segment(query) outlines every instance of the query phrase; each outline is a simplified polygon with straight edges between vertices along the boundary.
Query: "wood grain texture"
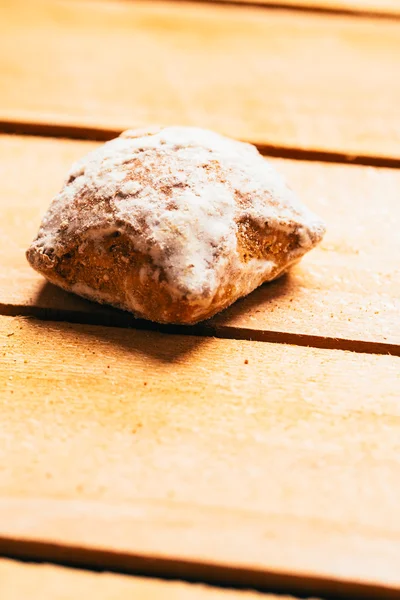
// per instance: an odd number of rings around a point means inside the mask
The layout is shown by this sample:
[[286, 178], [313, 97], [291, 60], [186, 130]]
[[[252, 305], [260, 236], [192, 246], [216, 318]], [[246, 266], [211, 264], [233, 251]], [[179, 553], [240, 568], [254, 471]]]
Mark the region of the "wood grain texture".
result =
[[226, 581], [255, 586], [271, 584], [311, 593], [363, 590], [357, 585], [374, 586], [380, 596], [399, 591], [400, 514], [397, 507], [400, 490], [400, 367], [398, 358], [243, 341], [202, 338], [0, 317], [1, 444], [0, 449], [0, 551], [102, 566], [214, 581]]
[[78, 600], [85, 598], [99, 600], [256, 600], [295, 600], [286, 597], [242, 591], [225, 590], [199, 585], [137, 577], [133, 577], [104, 573], [96, 573], [41, 564], [28, 564], [2, 559], [0, 563], [0, 591], [2, 600], [70, 600], [74, 598]]
[[[400, 254], [400, 215], [398, 197], [400, 186], [400, 171], [303, 162], [274, 160], [275, 164], [307, 204], [327, 221], [328, 232], [321, 246], [312, 252], [287, 276], [272, 284], [265, 285], [205, 325], [191, 331], [227, 337], [244, 337], [292, 341], [296, 343], [398, 353], [400, 342], [400, 278], [398, 258]], [[7, 314], [33, 314], [58, 318], [126, 325], [139, 325], [130, 315], [87, 302], [47, 284], [29, 266], [25, 258], [25, 251], [36, 233], [41, 219], [52, 197], [59, 189], [71, 163], [94, 147], [94, 143], [22, 137], [0, 136], [0, 261], [3, 267], [0, 273], [0, 310]]]
[[5, 120], [122, 128], [157, 122], [191, 124], [209, 127], [234, 136], [263, 144], [304, 150], [335, 151], [354, 156], [359, 154], [400, 159], [400, 117], [397, 109], [400, 99], [400, 22], [387, 20], [355, 19], [350, 17], [313, 14], [197, 3], [149, 2], [75, 2], [56, 0], [33, 3], [6, 0], [1, 3], [0, 121]]

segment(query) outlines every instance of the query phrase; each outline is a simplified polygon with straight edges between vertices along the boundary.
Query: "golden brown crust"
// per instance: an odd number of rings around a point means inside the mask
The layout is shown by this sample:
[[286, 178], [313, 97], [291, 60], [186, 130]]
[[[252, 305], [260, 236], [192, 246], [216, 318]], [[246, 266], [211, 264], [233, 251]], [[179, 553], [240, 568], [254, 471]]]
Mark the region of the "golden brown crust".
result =
[[[46, 268], [46, 260], [43, 256], [38, 270], [52, 282], [68, 290], [80, 289], [80, 295], [92, 299], [93, 295], [89, 290], [98, 292], [98, 301], [126, 310], [130, 302], [129, 290], [135, 290], [135, 300], [137, 308], [134, 314], [138, 317], [163, 323], [192, 323], [193, 305], [183, 298], [177, 299], [172, 296], [165, 285], [165, 276], [161, 273], [156, 280], [151, 277], [157, 272], [149, 256], [135, 250], [128, 236], [112, 234], [103, 238], [101, 243], [88, 241], [85, 250], [85, 260], [80, 256], [75, 247], [57, 259], [51, 266]], [[143, 266], [151, 276], [144, 278], [139, 275]], [[28, 250], [27, 255], [29, 262], [33, 261], [32, 250]], [[204, 317], [212, 316], [217, 310], [211, 308], [209, 314]], [[84, 281], [84, 286], [79, 287]]]
[[[166, 323], [192, 324], [211, 317], [234, 302], [238, 296], [234, 286], [229, 283], [223, 288], [219, 289], [214, 300], [202, 314], [200, 319], [193, 316], [193, 303], [184, 298], [177, 298], [171, 295], [165, 283], [166, 279], [162, 271], [155, 280], [154, 276], [157, 271], [149, 256], [135, 250], [128, 236], [117, 232], [104, 237], [100, 243], [90, 240], [85, 243], [85, 256], [80, 255], [76, 245], [49, 264], [46, 254], [41, 257], [38, 270], [52, 282], [68, 290], [79, 290], [80, 294], [90, 299], [94, 296], [89, 290], [95, 290], [98, 294], [98, 301], [126, 310], [130, 303], [129, 290], [135, 290], [136, 316], [145, 319]], [[296, 245], [296, 236], [279, 233], [264, 236], [257, 225], [248, 221], [242, 221], [238, 226], [237, 247], [241, 260], [245, 263], [252, 259], [264, 259], [269, 260], [278, 256], [279, 260], [271, 276], [271, 280], [284, 273], [288, 267], [287, 260], [289, 250]], [[39, 257], [29, 248], [27, 255], [29, 262], [33, 263]], [[143, 267], [149, 276], [141, 277]], [[85, 286], [88, 291], [85, 295]], [[84, 282], [84, 287], [79, 287]]]

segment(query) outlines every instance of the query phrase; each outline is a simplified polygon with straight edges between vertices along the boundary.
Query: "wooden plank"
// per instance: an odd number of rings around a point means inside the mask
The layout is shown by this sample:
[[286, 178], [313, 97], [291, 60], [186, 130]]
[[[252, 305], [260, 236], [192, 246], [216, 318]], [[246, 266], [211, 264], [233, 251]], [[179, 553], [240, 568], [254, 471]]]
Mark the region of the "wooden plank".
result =
[[[244, 337], [290, 341], [301, 344], [341, 347], [370, 351], [398, 353], [400, 342], [398, 315], [400, 311], [400, 282], [398, 257], [400, 253], [400, 214], [398, 200], [400, 185], [400, 171], [293, 161], [274, 160], [274, 164], [280, 169], [307, 204], [326, 220], [329, 229], [323, 243], [286, 277], [261, 288], [200, 328], [189, 331], [228, 337]], [[32, 314], [57, 318], [126, 325], [139, 325], [130, 315], [87, 302], [48, 285], [27, 264], [24, 253], [36, 233], [40, 220], [52, 197], [58, 190], [71, 163], [94, 147], [94, 143], [38, 138], [0, 136], [0, 260], [3, 267], [0, 273], [0, 310], [7, 314]]]
[[399, 358], [253, 342], [164, 335], [158, 333], [0, 317], [1, 446], [0, 451], [0, 552], [112, 568], [252, 586], [289, 589], [294, 593], [360, 592], [363, 597], [399, 597], [400, 514], [397, 507], [400, 490], [400, 387]]
[[131, 600], [135, 598], [142, 600], [291, 600], [285, 597], [246, 591], [236, 591], [192, 584], [137, 577], [131, 577], [113, 574], [91, 572], [39, 564], [28, 564], [2, 559], [0, 563], [0, 590], [2, 600], [63, 600], [87, 598], [99, 600]]
[[352, 156], [400, 158], [400, 118], [397, 108], [400, 102], [400, 79], [395, 76], [400, 67], [400, 23], [396, 21], [366, 19], [286, 11], [175, 2], [71, 2], [67, 0], [54, 0], [35, 3], [7, 0], [1, 3], [0, 23], [1, 55], [0, 121], [53, 123], [118, 129], [155, 122], [193, 124], [209, 127], [239, 138], [295, 151], [332, 151]]

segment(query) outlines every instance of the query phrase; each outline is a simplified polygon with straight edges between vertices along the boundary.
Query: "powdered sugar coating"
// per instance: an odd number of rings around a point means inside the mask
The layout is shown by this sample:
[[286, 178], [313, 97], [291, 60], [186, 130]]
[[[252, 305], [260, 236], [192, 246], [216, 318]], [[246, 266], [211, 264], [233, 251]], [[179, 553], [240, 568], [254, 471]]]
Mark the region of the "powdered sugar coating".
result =
[[[314, 246], [323, 236], [324, 226], [318, 218], [300, 203], [275, 170], [258, 152], [254, 146], [232, 140], [210, 131], [187, 127], [170, 127], [146, 132], [129, 131], [98, 148], [73, 165], [63, 188], [55, 198], [43, 220], [38, 236], [31, 248], [31, 256], [46, 254], [48, 261], [54, 261], [79, 241], [81, 254], [85, 253], [85, 242], [91, 240], [100, 243], [108, 235], [117, 232], [127, 235], [137, 251], [151, 258], [151, 267], [142, 267], [141, 280], [162, 276], [171, 296], [191, 301], [199, 313], [213, 302], [218, 291], [232, 279], [232, 300], [247, 293], [284, 269], [271, 257], [243, 261], [238, 248], [238, 228], [242, 222], [250, 222], [266, 233], [277, 232], [296, 235], [297, 243], [285, 258], [285, 268]], [[75, 285], [77, 293], [101, 301], [100, 293], [90, 289], [82, 282]], [[135, 297], [135, 290], [126, 290], [131, 304], [127, 308], [136, 312], [139, 302]], [[30, 262], [37, 268], [34, 257]]]

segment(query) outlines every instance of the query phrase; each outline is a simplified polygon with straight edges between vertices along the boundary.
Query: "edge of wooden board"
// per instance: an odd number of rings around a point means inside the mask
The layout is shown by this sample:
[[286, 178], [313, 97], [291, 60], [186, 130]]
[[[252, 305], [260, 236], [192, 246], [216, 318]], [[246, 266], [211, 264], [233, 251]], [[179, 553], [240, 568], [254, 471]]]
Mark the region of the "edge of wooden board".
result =
[[[0, 304], [0, 315], [11, 317], [31, 317], [46, 321], [59, 321], [85, 325], [93, 325], [157, 332], [165, 334], [206, 337], [225, 339], [296, 345], [302, 347], [311, 347], [319, 349], [349, 351], [360, 353], [400, 356], [400, 345], [395, 343], [389, 343], [370, 340], [363, 340], [341, 337], [331, 337], [275, 330], [246, 328], [232, 325], [216, 324], [206, 322], [191, 326], [179, 325], [164, 325], [136, 318], [128, 313], [115, 309], [100, 306], [91, 311], [73, 310], [73, 301], [70, 309], [20, 305]], [[64, 294], [63, 290], [55, 292]], [[45, 286], [55, 288], [49, 284]]]
[[[90, 530], [100, 529], [105, 537], [118, 538], [111, 510], [99, 503], [52, 500], [21, 500], [17, 499], [0, 499], [0, 507], [3, 518], [8, 518], [11, 532], [15, 522], [17, 531], [24, 529], [29, 511], [29, 530], [24, 534], [5, 534], [0, 531], [0, 554], [7, 558], [48, 562], [52, 564], [89, 569], [105, 570], [116, 573], [183, 580], [188, 582], [255, 590], [262, 592], [308, 596], [322, 596], [327, 600], [349, 599], [360, 600], [397, 600], [400, 592], [400, 586], [382, 582], [333, 577], [328, 573], [321, 575], [293, 568], [289, 573], [279, 568], [268, 568], [246, 565], [246, 560], [234, 562], [210, 561], [192, 552], [192, 556], [184, 557], [173, 553], [166, 547], [159, 553], [141, 549], [139, 542], [137, 552], [115, 545], [113, 550], [106, 549], [91, 535]], [[172, 525], [165, 525], [159, 519], [159, 508], [156, 504], [149, 510], [148, 502], [145, 507], [138, 502], [126, 507], [126, 529], [131, 531], [134, 540], [136, 512], [147, 512], [148, 527], [153, 530], [149, 537], [156, 539], [159, 527], [161, 536], [177, 534], [173, 522], [182, 519], [179, 507], [168, 506], [168, 515]], [[68, 529], [72, 530], [71, 540], [59, 541], [50, 535], [41, 533], [47, 522], [51, 523], [55, 519], [62, 519], [64, 532]], [[200, 524], [210, 511], [203, 509]], [[74, 542], [74, 536], [80, 531], [81, 538]], [[104, 508], [104, 518], [99, 520], [99, 514]], [[152, 528], [152, 519], [158, 524]], [[17, 517], [13, 516], [17, 508]], [[92, 512], [96, 515], [92, 521]], [[35, 521], [40, 525], [36, 529]]]
[[369, 6], [361, 5], [350, 0], [337, 1], [333, 0], [319, 0], [318, 3], [305, 0], [179, 0], [183, 2], [207, 2], [216, 4], [229, 5], [248, 7], [260, 7], [272, 10], [286, 10], [334, 15], [338, 15], [381, 19], [400, 19], [400, 9], [395, 6], [394, 2], [385, 3], [387, 5], [382, 7], [378, 1]]
[[188, 583], [180, 580], [169, 580], [158, 578], [140, 577], [57, 566], [49, 564], [24, 562], [6, 559], [0, 559], [0, 576], [2, 595], [2, 600], [21, 600], [28, 597], [32, 600], [68, 600], [72, 598], [94, 598], [98, 600], [130, 600], [134, 598], [150, 600], [295, 600], [294, 598], [263, 594], [257, 592], [244, 590], [239, 592], [225, 587], [214, 587], [201, 584]]
[[[122, 129], [101, 126], [95, 123], [91, 124], [78, 123], [74, 121], [61, 123], [56, 121], [54, 116], [49, 115], [49, 120], [32, 119], [30, 114], [22, 114], [13, 118], [9, 118], [0, 113], [0, 134], [9, 135], [31, 136], [57, 138], [64, 138], [73, 140], [105, 142], [117, 137], [122, 133]], [[400, 154], [398, 157], [369, 154], [347, 154], [342, 152], [317, 149], [307, 149], [299, 147], [280, 146], [251, 139], [244, 139], [243, 141], [255, 145], [261, 154], [267, 157], [318, 162], [400, 169]], [[201, 2], [205, 0], [197, 0]]]

